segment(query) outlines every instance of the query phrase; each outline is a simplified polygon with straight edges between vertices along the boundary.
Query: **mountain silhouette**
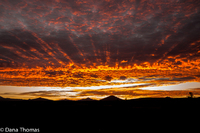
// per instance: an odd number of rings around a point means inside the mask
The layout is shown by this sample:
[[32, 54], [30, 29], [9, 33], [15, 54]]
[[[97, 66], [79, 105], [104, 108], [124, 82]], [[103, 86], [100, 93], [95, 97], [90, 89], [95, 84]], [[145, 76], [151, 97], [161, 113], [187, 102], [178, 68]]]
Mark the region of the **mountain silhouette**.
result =
[[0, 101], [6, 101], [6, 98], [4, 98], [0, 96]]
[[39, 97], [40, 98], [32, 99], [29, 100], [33, 101], [53, 101], [48, 99], [47, 99]]
[[4, 99], [4, 98], [0, 96], [0, 99]]
[[56, 101], [72, 101], [74, 100], [64, 99], [61, 99], [59, 100]]
[[93, 99], [92, 99], [88, 97], [89, 98], [82, 99], [78, 101], [97, 101]]
[[100, 100], [101, 101], [119, 101], [123, 100], [115, 96], [111, 95], [112, 96], [109, 96]]
[[6, 98], [0, 96], [0, 101], [22, 101], [22, 99], [18, 99]]

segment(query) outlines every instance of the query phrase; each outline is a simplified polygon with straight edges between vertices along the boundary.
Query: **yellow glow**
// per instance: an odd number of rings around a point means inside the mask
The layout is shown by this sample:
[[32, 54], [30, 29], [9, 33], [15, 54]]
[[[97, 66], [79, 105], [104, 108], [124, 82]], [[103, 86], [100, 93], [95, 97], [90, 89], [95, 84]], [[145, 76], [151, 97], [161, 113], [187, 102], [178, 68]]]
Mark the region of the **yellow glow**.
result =
[[[125, 93], [128, 98], [143, 97], [140, 95], [133, 95], [133, 92], [130, 92], [130, 95], [126, 94], [128, 89], [122, 89], [123, 93], [121, 94], [118, 88], [129, 86], [129, 87], [133, 84], [152, 84], [156, 86], [160, 86], [174, 83], [178, 84], [181, 82], [200, 82], [200, 72], [198, 68], [200, 63], [199, 58], [195, 61], [189, 61], [185, 62], [177, 57], [168, 57], [168, 59], [173, 58], [177, 62], [183, 62], [179, 65], [174, 65], [166, 59], [162, 61], [166, 63], [153, 63], [145, 62], [138, 65], [136, 64], [124, 66], [119, 66], [119, 63], [115, 62], [117, 63], [113, 66], [105, 65], [98, 65], [94, 62], [92, 66], [88, 67], [84, 64], [79, 65], [72, 62], [62, 67], [47, 66], [46, 68], [41, 67], [29, 68], [25, 66], [20, 68], [0, 68], [0, 75], [1, 85], [20, 86], [54, 87], [62, 87], [62, 89], [67, 87], [71, 87], [80, 92], [84, 92], [85, 94], [84, 96], [94, 96], [101, 97], [114, 94], [113, 90], [117, 89], [117, 94], [124, 98]], [[94, 90], [101, 93], [103, 95], [98, 95], [91, 93], [86, 94], [86, 89], [87, 90]], [[104, 95], [101, 90], [106, 86], [113, 86], [111, 87], [106, 87], [107, 91]], [[121, 75], [127, 79], [120, 80]], [[76, 99], [81, 98], [81, 94], [75, 98]], [[148, 92], [151, 96], [157, 96], [159, 95], [154, 95]], [[143, 91], [147, 92], [146, 90], [141, 90], [141, 95]], [[131, 82], [126, 80], [134, 79]], [[109, 61], [109, 53], [107, 58]], [[125, 60], [124, 64], [128, 63]], [[95, 90], [97, 87], [99, 90]], [[137, 86], [133, 89], [138, 88]], [[93, 89], [91, 88], [93, 85]], [[100, 87], [105, 86], [102, 88]], [[168, 78], [166, 79], [162, 78]]]

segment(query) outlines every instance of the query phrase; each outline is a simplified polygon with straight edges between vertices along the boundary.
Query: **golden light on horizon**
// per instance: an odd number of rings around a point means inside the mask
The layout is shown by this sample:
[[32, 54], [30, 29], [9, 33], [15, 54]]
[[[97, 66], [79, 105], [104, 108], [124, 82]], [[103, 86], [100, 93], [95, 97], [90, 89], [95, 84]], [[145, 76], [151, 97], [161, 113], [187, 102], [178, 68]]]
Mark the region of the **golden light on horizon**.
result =
[[[189, 91], [193, 91], [196, 96], [200, 94], [198, 90], [192, 90], [188, 88], [176, 89], [172, 91], [170, 89], [161, 89], [165, 86], [173, 86], [178, 87], [178, 83], [179, 84], [187, 82], [192, 82], [196, 83], [200, 82], [199, 70], [181, 69], [172, 70], [172, 69], [167, 70], [162, 68], [158, 69], [154, 69], [150, 66], [145, 66], [146, 69], [143, 70], [144, 66], [136, 66], [136, 65], [132, 67], [128, 66], [123, 68], [118, 66], [118, 68], [106, 66], [101, 65], [90, 68], [84, 66], [83, 68], [79, 67], [77, 68], [72, 65], [74, 64], [70, 64], [66, 67], [55, 67], [49, 66], [45, 68], [43, 67], [27, 68], [29, 67], [19, 68], [4, 68], [0, 70], [1, 86], [15, 86], [19, 88], [14, 90], [16, 94], [20, 88], [27, 87], [27, 92], [23, 89], [24, 92], [20, 92], [20, 93], [13, 96], [7, 92], [5, 96], [12, 97], [25, 98], [25, 99], [33, 97], [44, 97], [56, 100], [61, 99], [67, 98], [73, 100], [77, 100], [86, 97], [90, 97], [94, 99], [98, 99], [110, 95], [115, 95], [123, 99], [128, 98], [157, 97], [164, 97], [168, 96], [177, 97], [183, 97], [188, 95]], [[152, 88], [154, 86], [159, 90], [144, 89], [147, 88]], [[149, 65], [147, 62], [143, 64]], [[44, 89], [36, 89], [41, 87]], [[52, 87], [54, 89], [49, 89]], [[32, 88], [35, 87], [35, 90]], [[1, 92], [3, 94], [2, 89]]]

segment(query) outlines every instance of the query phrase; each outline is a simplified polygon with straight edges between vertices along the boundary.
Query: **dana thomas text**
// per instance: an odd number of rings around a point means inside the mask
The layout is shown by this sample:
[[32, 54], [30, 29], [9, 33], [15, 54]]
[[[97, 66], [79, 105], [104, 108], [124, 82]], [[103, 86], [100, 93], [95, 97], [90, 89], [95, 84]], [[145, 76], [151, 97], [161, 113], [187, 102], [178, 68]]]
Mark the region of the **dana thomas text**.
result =
[[40, 132], [40, 129], [38, 128], [29, 128], [21, 127], [17, 128], [5, 127], [0, 127], [0, 133], [3, 132], [25, 132], [23, 133], [30, 132], [28, 133], [35, 132]]

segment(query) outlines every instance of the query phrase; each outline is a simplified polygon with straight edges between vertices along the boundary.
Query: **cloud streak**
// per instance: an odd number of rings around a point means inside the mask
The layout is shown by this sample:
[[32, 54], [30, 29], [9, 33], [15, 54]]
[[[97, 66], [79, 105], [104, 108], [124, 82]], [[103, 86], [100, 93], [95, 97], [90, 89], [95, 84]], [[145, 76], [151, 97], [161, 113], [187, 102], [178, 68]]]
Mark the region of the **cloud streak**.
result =
[[[199, 96], [200, 94], [199, 88], [200, 84], [200, 82], [185, 82], [187, 83], [182, 83], [178, 84], [165, 86], [165, 85], [160, 86], [156, 86], [152, 84], [135, 85], [135, 86], [127, 84], [122, 85], [117, 87], [115, 86], [106, 86], [86, 87], [64, 87], [59, 89], [58, 87], [45, 87], [45, 89], [41, 87], [17, 87], [17, 91], [16, 92], [16, 88], [13, 87], [3, 93], [1, 93], [1, 95], [11, 97], [11, 96], [18, 97], [44, 97], [52, 99], [61, 99], [65, 98], [74, 99], [78, 99], [86, 97], [92, 97], [96, 99], [111, 95], [116, 95], [122, 98], [131, 98], [152, 97], [164, 97], [168, 96], [173, 97], [184, 97], [189, 95], [189, 92], [192, 92], [194, 95]], [[26, 90], [23, 89], [26, 88]], [[13, 89], [13, 91], [10, 90]]]

